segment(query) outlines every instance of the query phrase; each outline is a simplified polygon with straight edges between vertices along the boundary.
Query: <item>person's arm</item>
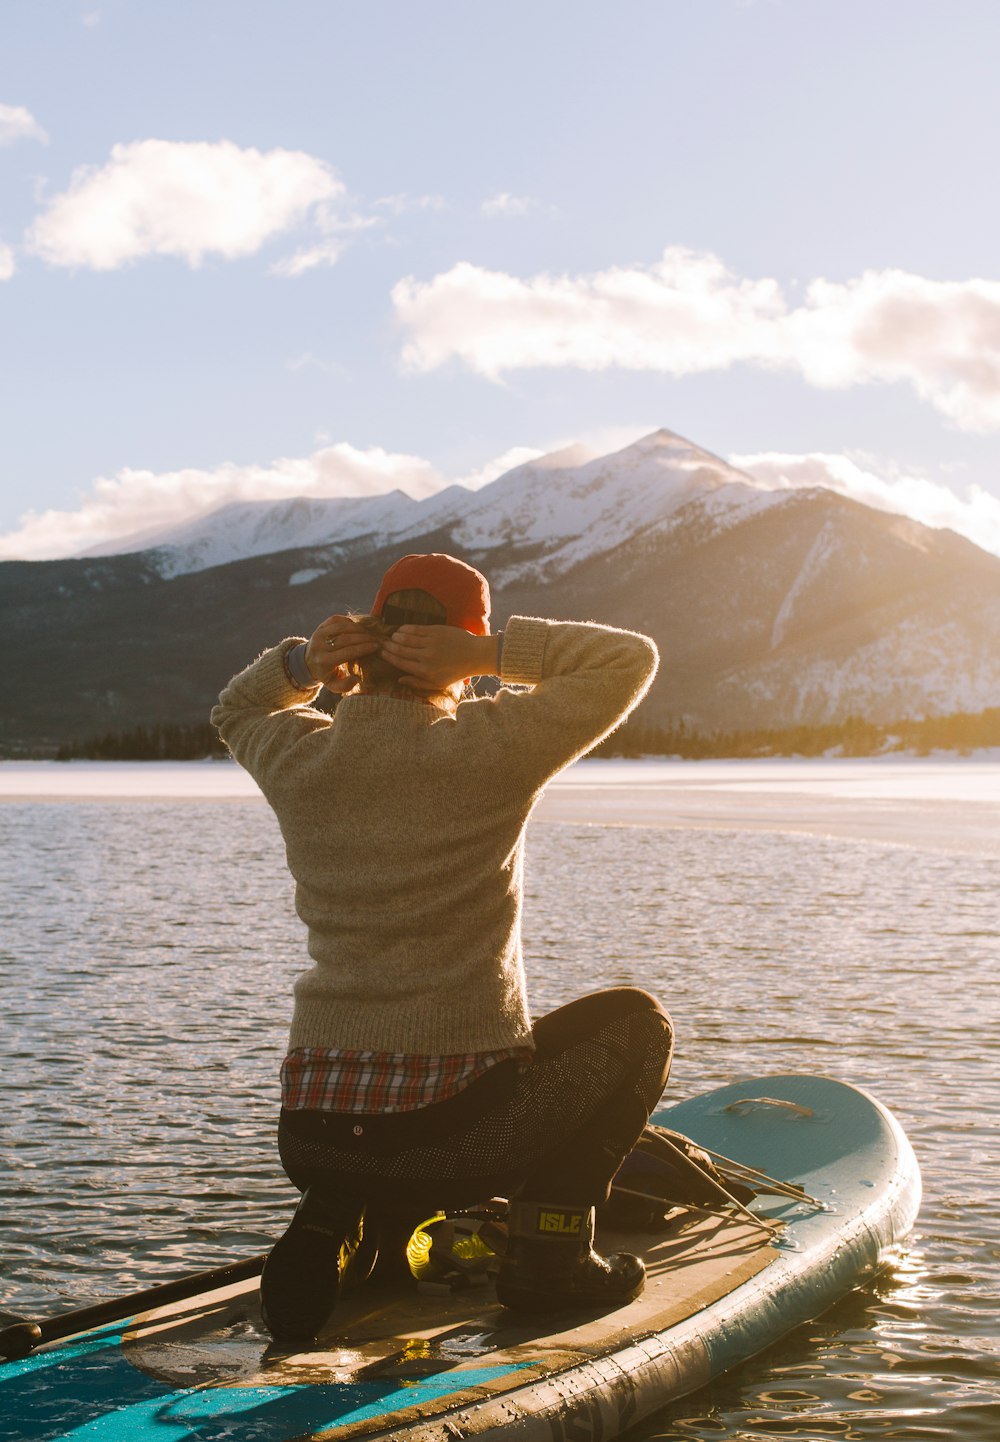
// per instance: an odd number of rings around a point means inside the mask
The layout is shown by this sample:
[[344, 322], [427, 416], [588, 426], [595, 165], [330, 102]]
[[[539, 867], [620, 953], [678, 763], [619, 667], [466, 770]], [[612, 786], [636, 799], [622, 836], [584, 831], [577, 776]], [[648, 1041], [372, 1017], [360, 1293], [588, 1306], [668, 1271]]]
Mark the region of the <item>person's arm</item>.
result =
[[540, 784], [591, 749], [619, 726], [646, 695], [657, 671], [659, 659], [656, 644], [646, 635], [590, 623], [558, 622], [514, 616], [505, 629], [501, 681], [531, 688], [523, 691], [500, 690], [493, 709], [494, 724], [511, 765], [523, 770], [533, 784]]
[[307, 642], [293, 637], [264, 652], [256, 661], [235, 676], [224, 689], [210, 717], [235, 759], [259, 781], [274, 755], [303, 736], [330, 724], [330, 716], [310, 708], [321, 686], [342, 693], [357, 684], [346, 670], [346, 664], [379, 649], [358, 624], [346, 616], [335, 615], [321, 622]]
[[544, 779], [593, 747], [620, 724], [646, 694], [659, 666], [656, 644], [645, 635], [590, 623], [558, 622], [514, 616], [504, 630], [501, 651], [498, 636], [476, 637], [450, 627], [403, 627], [383, 647], [383, 655], [399, 667], [422, 689], [439, 689], [468, 675], [499, 675], [503, 682], [531, 688], [523, 691], [501, 691], [489, 704], [489, 710], [466, 714], [467, 721], [490, 726], [498, 742], [528, 767], [536, 780]]

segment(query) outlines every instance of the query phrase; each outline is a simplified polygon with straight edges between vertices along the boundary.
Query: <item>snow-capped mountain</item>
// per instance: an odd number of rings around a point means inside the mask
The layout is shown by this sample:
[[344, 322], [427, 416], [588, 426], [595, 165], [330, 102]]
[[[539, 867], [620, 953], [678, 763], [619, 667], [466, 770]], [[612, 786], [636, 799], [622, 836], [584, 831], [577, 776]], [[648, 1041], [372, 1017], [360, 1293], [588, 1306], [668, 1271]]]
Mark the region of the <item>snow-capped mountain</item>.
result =
[[[224, 680], [265, 646], [287, 635], [307, 635], [326, 614], [367, 608], [387, 563], [408, 550], [447, 550], [468, 558], [491, 578], [495, 627], [515, 613], [593, 619], [648, 632], [660, 645], [663, 666], [642, 713], [650, 722], [725, 730], [833, 721], [855, 715], [882, 722], [1000, 705], [1000, 560], [959, 537], [846, 499], [826, 489], [768, 491], [720, 459], [665, 430], [611, 455], [595, 458], [574, 447], [520, 466], [476, 492], [454, 485], [419, 502], [399, 493], [347, 500], [304, 500], [232, 505], [159, 537], [157, 547], [118, 556], [0, 565], [0, 657], [8, 706], [0, 718], [0, 742], [39, 745], [153, 721], [201, 721]], [[38, 668], [39, 655], [59, 655], [58, 667]]]
[[699, 500], [721, 521], [781, 499], [781, 493], [766, 490], [716, 456], [666, 430], [660, 430], [615, 453], [595, 458], [583, 446], [572, 446], [520, 465], [476, 492], [455, 484], [419, 502], [398, 490], [375, 497], [234, 502], [186, 524], [122, 543], [120, 552], [144, 551], [164, 578], [292, 548], [332, 548], [328, 560], [331, 567], [343, 557], [345, 547], [369, 539], [378, 544], [402, 544], [414, 537], [448, 527], [457, 549], [480, 553], [502, 546], [533, 554], [543, 548], [544, 560], [524, 560], [496, 579], [499, 584], [542, 567], [552, 577], [592, 554], [609, 550], [636, 533], [663, 528], [686, 503]]
[[343, 544], [364, 536], [396, 532], [421, 504], [399, 489], [375, 496], [326, 498], [302, 497], [281, 501], [266, 500], [228, 503], [207, 515], [143, 538], [142, 544], [127, 543], [115, 554], [145, 552], [164, 579], [242, 559], [295, 548]]
[[[766, 491], [722, 460], [666, 430], [660, 430], [618, 452], [578, 463], [572, 452], [562, 452], [518, 467], [471, 497], [452, 522], [456, 541], [466, 550], [479, 553], [503, 544], [513, 551], [543, 551], [545, 555], [517, 562], [500, 572], [500, 585], [529, 576], [554, 578], [590, 556], [609, 552], [638, 534], [649, 536], [669, 530], [686, 507], [695, 504], [721, 519], [771, 504], [778, 493]], [[432, 514], [435, 497], [424, 504]]]

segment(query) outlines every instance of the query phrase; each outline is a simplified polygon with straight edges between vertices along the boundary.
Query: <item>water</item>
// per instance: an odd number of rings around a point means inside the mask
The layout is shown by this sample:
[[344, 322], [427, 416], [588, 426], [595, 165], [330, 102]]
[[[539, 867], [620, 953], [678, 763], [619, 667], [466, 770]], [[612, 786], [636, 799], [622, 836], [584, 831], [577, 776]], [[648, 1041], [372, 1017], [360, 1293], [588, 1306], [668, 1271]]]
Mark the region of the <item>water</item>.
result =
[[[1000, 1276], [998, 990], [1000, 863], [994, 857], [814, 836], [755, 832], [538, 824], [530, 834], [524, 933], [532, 1003], [539, 1013], [600, 985], [636, 982], [659, 993], [674, 1016], [680, 1042], [670, 1092], [676, 1099], [743, 1074], [788, 1070], [825, 1072], [872, 1088], [898, 1114], [921, 1159], [926, 1198], [911, 1244], [877, 1282], [736, 1371], [643, 1425], [636, 1438], [791, 1439], [957, 1439], [994, 1442], [1000, 1437], [1000, 1372], [994, 1338]], [[86, 1303], [266, 1247], [288, 1218], [293, 1197], [274, 1156], [277, 1068], [283, 1051], [291, 982], [304, 959], [276, 824], [259, 801], [36, 803], [28, 800], [1, 807], [5, 883], [0, 918], [5, 1022], [2, 1037], [2, 1309], [28, 1315]]]

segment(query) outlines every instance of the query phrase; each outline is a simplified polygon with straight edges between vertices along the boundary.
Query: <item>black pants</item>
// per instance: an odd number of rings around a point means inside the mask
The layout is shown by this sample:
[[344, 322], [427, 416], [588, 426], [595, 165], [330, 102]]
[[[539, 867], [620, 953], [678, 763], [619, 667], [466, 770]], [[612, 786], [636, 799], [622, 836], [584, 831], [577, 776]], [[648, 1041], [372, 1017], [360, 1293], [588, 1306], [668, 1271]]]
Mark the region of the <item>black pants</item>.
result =
[[451, 1099], [416, 1111], [381, 1115], [282, 1110], [279, 1127], [279, 1152], [287, 1175], [300, 1190], [319, 1184], [336, 1189], [341, 1196], [390, 1210], [465, 1205], [496, 1195], [591, 1206], [606, 1199], [615, 1173], [641, 1133], [665, 1086], [672, 1053], [672, 1028], [669, 1018], [652, 995], [635, 988], [616, 988], [588, 995], [538, 1020], [532, 1032], [537, 1054], [528, 1067], [502, 1062]]

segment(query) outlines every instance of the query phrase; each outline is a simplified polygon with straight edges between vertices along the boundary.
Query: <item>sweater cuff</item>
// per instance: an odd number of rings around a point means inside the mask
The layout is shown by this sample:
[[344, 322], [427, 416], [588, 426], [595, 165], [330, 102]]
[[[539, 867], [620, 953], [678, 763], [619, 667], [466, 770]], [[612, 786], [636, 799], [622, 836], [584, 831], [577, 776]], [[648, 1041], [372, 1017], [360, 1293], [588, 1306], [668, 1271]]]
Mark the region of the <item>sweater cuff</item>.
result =
[[518, 684], [535, 684], [542, 679], [544, 656], [548, 631], [548, 623], [542, 620], [517, 616], [511, 619], [504, 629], [500, 676], [502, 681]]
[[284, 653], [284, 663], [287, 676], [300, 690], [314, 690], [318, 684], [313, 677], [306, 662], [307, 642], [302, 642]]
[[[237, 680], [246, 702], [273, 711], [306, 704], [305, 690], [291, 679], [287, 667], [286, 654], [300, 643], [300, 638], [290, 638], [263, 653]], [[314, 693], [319, 691], [320, 685], [314, 682], [310, 688]]]

